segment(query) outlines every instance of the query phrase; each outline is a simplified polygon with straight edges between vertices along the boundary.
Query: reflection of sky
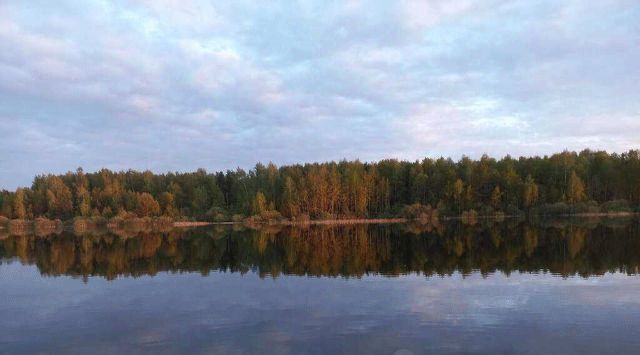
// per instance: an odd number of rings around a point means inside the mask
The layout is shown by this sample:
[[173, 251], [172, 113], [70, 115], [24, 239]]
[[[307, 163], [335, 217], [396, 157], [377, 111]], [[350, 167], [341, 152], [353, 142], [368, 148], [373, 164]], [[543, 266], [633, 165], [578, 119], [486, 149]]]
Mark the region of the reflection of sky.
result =
[[0, 344], [10, 352], [33, 352], [41, 350], [57, 352], [115, 352], [134, 349], [138, 352], [243, 352], [308, 353], [363, 352], [390, 353], [403, 348], [417, 354], [426, 350], [484, 352], [508, 351], [553, 352], [629, 352], [633, 346], [640, 346], [637, 335], [640, 328], [640, 301], [635, 297], [640, 291], [640, 278], [611, 273], [601, 277], [564, 279], [542, 274], [497, 274], [484, 278], [476, 274], [463, 278], [458, 274], [448, 277], [407, 276], [394, 278], [366, 277], [360, 279], [314, 278], [283, 276], [276, 279], [260, 279], [256, 274], [214, 273], [210, 275], [162, 273], [154, 277], [123, 278], [112, 281], [91, 277], [87, 283], [68, 277], [49, 278], [40, 276], [36, 267], [13, 264], [0, 266]]

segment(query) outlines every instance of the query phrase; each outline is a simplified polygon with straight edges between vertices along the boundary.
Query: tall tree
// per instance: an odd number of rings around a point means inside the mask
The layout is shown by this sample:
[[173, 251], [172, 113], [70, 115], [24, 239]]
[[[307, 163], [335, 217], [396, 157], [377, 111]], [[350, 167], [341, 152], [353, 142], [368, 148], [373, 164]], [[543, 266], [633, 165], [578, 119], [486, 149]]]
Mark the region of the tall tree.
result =
[[252, 212], [254, 215], [258, 215], [262, 214], [267, 211], [268, 207], [265, 195], [261, 192], [257, 192], [255, 196], [255, 198], [252, 205]]
[[152, 195], [146, 192], [138, 194], [137, 212], [138, 216], [142, 217], [146, 217], [157, 216], [160, 212], [160, 206], [158, 202], [154, 199]]
[[18, 188], [15, 193], [13, 200], [13, 217], [19, 219], [23, 219], [27, 217], [27, 213], [25, 204], [25, 196], [24, 189]]
[[491, 197], [491, 203], [493, 208], [498, 209], [501, 207], [503, 194], [501, 191], [499, 186], [496, 186], [492, 192]]
[[573, 203], [585, 201], [587, 197], [585, 191], [585, 187], [583, 181], [578, 176], [575, 171], [572, 171], [568, 182], [567, 193], [567, 198], [568, 202]]
[[523, 191], [522, 195], [523, 205], [525, 208], [529, 208], [537, 202], [538, 198], [538, 187], [531, 175], [528, 175], [526, 179], [523, 187]]

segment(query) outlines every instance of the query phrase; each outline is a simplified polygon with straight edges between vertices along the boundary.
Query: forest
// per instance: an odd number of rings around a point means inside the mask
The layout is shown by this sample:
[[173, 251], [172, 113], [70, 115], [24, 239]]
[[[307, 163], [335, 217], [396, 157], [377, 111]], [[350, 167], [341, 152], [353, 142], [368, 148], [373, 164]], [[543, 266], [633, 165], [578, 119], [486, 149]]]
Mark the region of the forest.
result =
[[38, 175], [29, 187], [0, 191], [0, 216], [11, 219], [30, 219], [40, 217], [62, 220], [80, 216], [87, 217], [167, 216], [176, 219], [215, 221], [239, 220], [249, 216], [265, 219], [287, 218], [293, 220], [349, 218], [382, 218], [402, 215], [408, 205], [433, 207], [441, 216], [457, 216], [469, 210], [484, 216], [500, 212], [509, 215], [529, 213], [545, 214], [637, 211], [640, 206], [640, 149], [619, 154], [585, 150], [580, 152], [567, 151], [547, 156], [496, 159], [485, 155], [476, 160], [464, 157], [456, 161], [449, 158], [425, 159], [419, 161], [383, 160], [375, 162], [345, 161], [282, 166], [258, 164], [248, 171], [241, 169], [213, 172], [200, 169], [194, 172], [155, 174], [149, 171], [112, 171], [105, 169], [95, 172], [84, 172], [81, 168], [63, 175]]

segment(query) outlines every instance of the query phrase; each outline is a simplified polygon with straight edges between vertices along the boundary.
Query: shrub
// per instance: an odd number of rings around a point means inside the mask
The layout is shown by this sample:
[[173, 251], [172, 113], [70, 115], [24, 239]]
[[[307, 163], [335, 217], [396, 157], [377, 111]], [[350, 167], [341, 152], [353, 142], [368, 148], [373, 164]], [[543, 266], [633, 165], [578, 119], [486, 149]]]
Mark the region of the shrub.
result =
[[475, 210], [471, 209], [467, 211], [463, 211], [461, 218], [462, 222], [466, 224], [476, 224], [477, 222], [478, 213]]
[[516, 206], [517, 205], [509, 204], [505, 209], [504, 211], [506, 215], [513, 216], [519, 216], [524, 214], [525, 213]]
[[425, 223], [430, 222], [434, 213], [434, 211], [430, 205], [424, 205], [417, 203], [413, 203], [415, 204], [405, 206], [401, 214], [405, 218], [410, 220], [419, 221]]
[[58, 232], [61, 232], [62, 228], [62, 222], [58, 219], [54, 220], [50, 220], [45, 218], [36, 218], [33, 223], [34, 233], [38, 236], [44, 236]]
[[222, 222], [227, 221], [227, 213], [223, 208], [219, 207], [213, 207], [207, 211], [206, 216], [205, 214], [206, 219], [211, 220], [215, 222]]
[[553, 216], [557, 215], [568, 214], [570, 210], [569, 206], [563, 202], [558, 202], [551, 204], [545, 204], [538, 207], [534, 210], [538, 213], [536, 214], [545, 215], [549, 215]]
[[265, 211], [260, 214], [261, 218], [265, 221], [272, 222], [279, 221], [283, 219], [282, 215], [278, 211], [274, 210], [267, 210], [269, 211]]
[[25, 235], [32, 231], [33, 227], [33, 224], [28, 222], [28, 221], [20, 219], [14, 219], [9, 221], [8, 226], [9, 233], [13, 235]]
[[577, 203], [572, 206], [571, 207], [571, 212], [569, 213], [578, 213], [582, 214], [591, 213], [598, 213], [600, 212], [600, 208], [596, 202], [594, 201], [586, 201], [588, 202], [583, 202]]
[[154, 230], [163, 231], [169, 230], [174, 227], [173, 226], [173, 222], [172, 218], [164, 216], [154, 218], [152, 222], [152, 226]]
[[262, 218], [258, 215], [254, 215], [246, 218], [243, 222], [247, 225], [251, 226], [252, 225], [257, 225], [262, 223], [263, 222]]
[[493, 216], [496, 212], [492, 206], [486, 205], [482, 205], [479, 212], [479, 215], [486, 216]]
[[607, 202], [601, 205], [601, 210], [608, 213], [611, 212], [632, 212], [632, 209], [628, 201], [623, 199], [618, 199], [620, 200], [615, 200]]
[[317, 214], [317, 218], [321, 220], [334, 220], [338, 217], [336, 215], [328, 212], [323, 211]]
[[296, 216], [292, 217], [292, 220], [298, 222], [306, 223], [310, 221], [310, 216], [307, 214], [303, 214]]
[[96, 224], [92, 219], [80, 217], [75, 217], [72, 222], [72, 226], [74, 233], [80, 234], [92, 229], [96, 229]]
[[4, 216], [0, 216], [0, 227], [5, 227], [7, 226], [9, 222], [9, 218], [8, 218]]
[[240, 214], [234, 214], [231, 218], [232, 221], [235, 222], [242, 222], [244, 218], [244, 216]]

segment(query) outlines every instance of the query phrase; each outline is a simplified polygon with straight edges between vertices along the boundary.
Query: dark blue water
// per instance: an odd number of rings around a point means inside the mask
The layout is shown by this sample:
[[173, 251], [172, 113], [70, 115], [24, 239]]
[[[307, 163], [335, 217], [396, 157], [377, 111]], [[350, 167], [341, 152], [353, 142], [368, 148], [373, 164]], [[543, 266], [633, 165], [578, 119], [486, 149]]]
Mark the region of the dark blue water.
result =
[[411, 354], [432, 353], [634, 353], [640, 351], [640, 279], [635, 273], [640, 260], [640, 236], [636, 222], [621, 226], [546, 226], [458, 227], [416, 233], [400, 227], [354, 227], [300, 231], [287, 229], [268, 233], [230, 230], [151, 233], [130, 237], [107, 235], [8, 236], [1, 240], [0, 291], [0, 353], [106, 353], [316, 354], [339, 353]]

